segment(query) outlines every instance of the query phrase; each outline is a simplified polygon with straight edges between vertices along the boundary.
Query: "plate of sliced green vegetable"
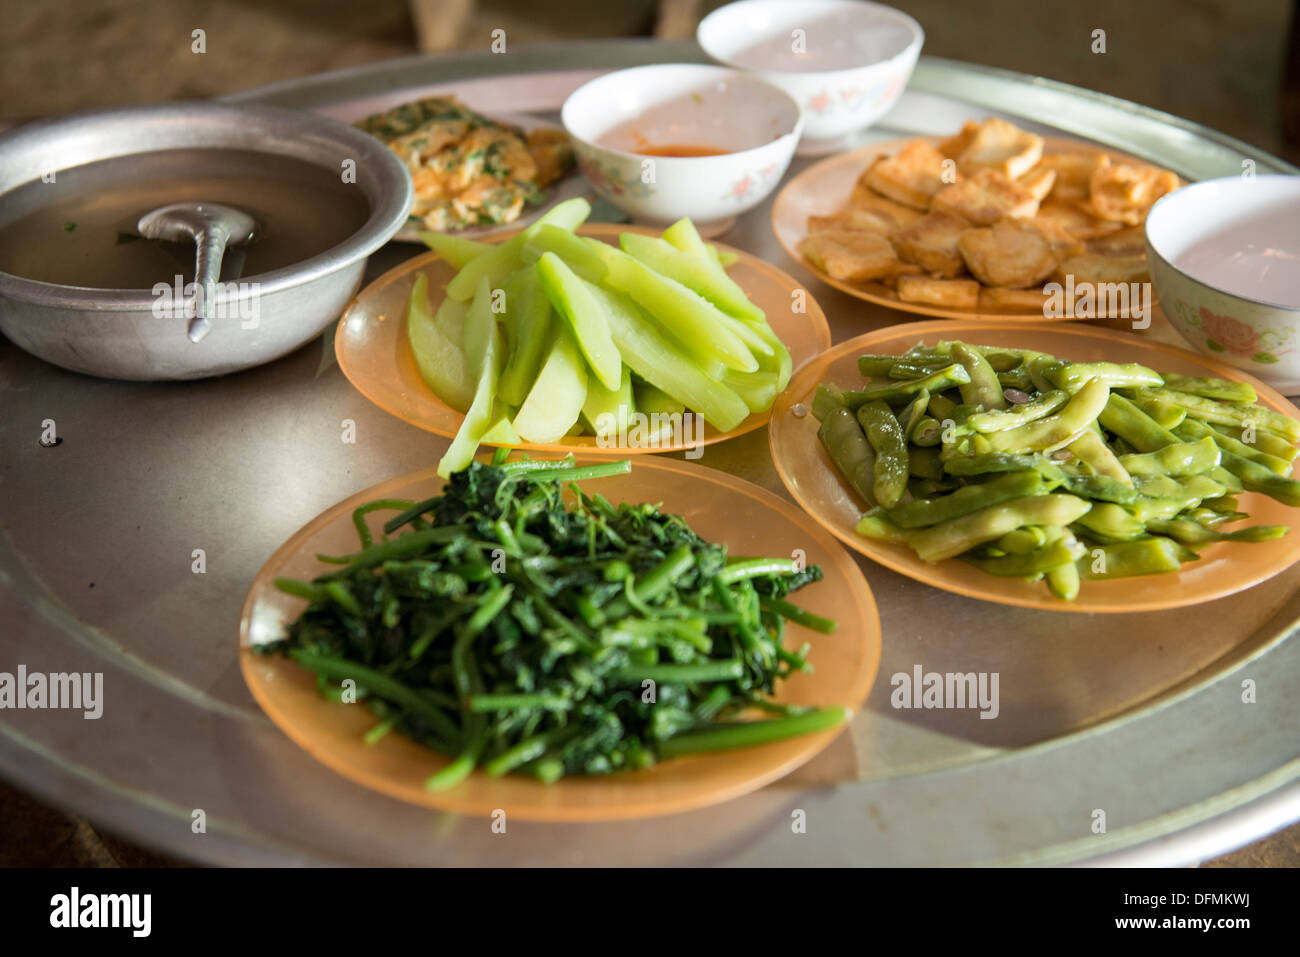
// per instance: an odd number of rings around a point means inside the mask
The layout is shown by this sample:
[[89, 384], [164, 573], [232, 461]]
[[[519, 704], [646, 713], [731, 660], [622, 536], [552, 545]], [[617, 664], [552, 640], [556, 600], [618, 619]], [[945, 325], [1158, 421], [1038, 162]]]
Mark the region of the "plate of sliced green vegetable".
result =
[[454, 440], [442, 467], [444, 476], [464, 466], [480, 445], [595, 454], [677, 451], [709, 444], [761, 427], [794, 369], [831, 345], [826, 316], [794, 279], [749, 254], [703, 242], [687, 219], [660, 233], [609, 224], [582, 225], [590, 206], [579, 198], [559, 204], [529, 228], [482, 242], [449, 235], [430, 236], [437, 249], [392, 270], [365, 288], [344, 314], [334, 341], [340, 366], [353, 385], [379, 407], [419, 427]]
[[725, 473], [655, 456], [629, 460], [508, 457], [502, 450], [443, 481], [431, 467], [369, 488], [314, 518], [271, 557], [248, 591], [240, 626], [241, 668], [255, 699], [284, 732], [323, 763], [360, 783], [402, 800], [464, 813], [542, 820], [599, 820], [667, 814], [713, 803], [759, 788], [810, 759], [834, 740], [869, 693], [879, 662], [881, 630], [874, 600], [857, 564], [833, 537], [785, 500]]
[[777, 471], [795, 499], [829, 531], [869, 558], [910, 577], [959, 594], [1006, 604], [1080, 612], [1120, 612], [1174, 608], [1220, 598], [1265, 580], [1300, 560], [1300, 537], [1289, 528], [1300, 516], [1300, 482], [1290, 477], [1300, 435], [1300, 411], [1271, 387], [1208, 357], [1128, 333], [1074, 327], [1031, 330], [1013, 323], [960, 321], [908, 324], [861, 336], [838, 346], [801, 370], [774, 408], [770, 442]]

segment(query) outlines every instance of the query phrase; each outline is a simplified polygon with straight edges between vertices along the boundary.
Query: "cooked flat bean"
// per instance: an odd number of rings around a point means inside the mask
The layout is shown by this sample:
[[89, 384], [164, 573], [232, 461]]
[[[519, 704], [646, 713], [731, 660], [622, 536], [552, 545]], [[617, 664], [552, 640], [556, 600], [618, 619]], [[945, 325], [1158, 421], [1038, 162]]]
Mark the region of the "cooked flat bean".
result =
[[1189, 441], [1209, 437], [1223, 450], [1258, 463], [1279, 475], [1288, 476], [1291, 470], [1290, 461], [1274, 456], [1249, 445], [1221, 432], [1198, 420], [1194, 419], [1184, 423], [1174, 430], [1174, 434]]
[[1218, 445], [1213, 438], [1207, 436], [1197, 440], [1172, 444], [1152, 452], [1123, 456], [1118, 461], [1131, 476], [1190, 476], [1204, 473], [1219, 465], [1221, 453]]
[[959, 487], [958, 483], [950, 481], [938, 481], [927, 478], [914, 478], [909, 480], [908, 492], [913, 499], [930, 498], [941, 492], [950, 492]]
[[1049, 451], [1070, 444], [1089, 428], [1107, 403], [1110, 388], [1099, 378], [1093, 378], [1082, 386], [1059, 413], [1019, 427], [991, 433], [986, 437], [993, 451]]
[[1046, 492], [1055, 485], [1045, 482], [1040, 474], [1033, 471], [1010, 472], [978, 485], [969, 485], [937, 498], [917, 500], [890, 510], [889, 518], [902, 528], [917, 528], [936, 525], [1000, 503]]
[[1200, 500], [1193, 496], [1159, 497], [1139, 495], [1135, 501], [1125, 506], [1136, 518], [1146, 523], [1171, 519], [1187, 509], [1195, 507]]
[[1114, 544], [1092, 549], [1078, 561], [1078, 565], [1081, 575], [1090, 580], [1101, 580], [1155, 574], [1176, 571], [1181, 567], [1180, 550], [1175, 542], [1167, 538], [1155, 537], [1136, 541]]
[[[1300, 455], [1300, 448], [1283, 437], [1264, 428], [1256, 428], [1252, 437], [1254, 441], [1250, 445], [1263, 453], [1292, 462]], [[1245, 443], [1245, 429], [1211, 423], [1211, 427], [1217, 432]]]
[[875, 401], [862, 406], [857, 411], [857, 417], [875, 454], [873, 492], [875, 501], [888, 510], [898, 504], [906, 490], [909, 473], [907, 442], [899, 422], [885, 402]]
[[934, 447], [912, 447], [909, 452], [908, 463], [910, 476], [926, 479], [936, 482], [944, 482], [945, 474], [938, 449]]
[[1000, 452], [952, 457], [944, 462], [945, 471], [954, 476], [970, 476], [998, 472], [1034, 470], [1051, 482], [1074, 494], [1087, 498], [1126, 504], [1135, 500], [1137, 492], [1130, 486], [1103, 475], [1084, 476], [1068, 471], [1044, 455], [1005, 453]]
[[1193, 521], [1205, 526], [1210, 527], [1247, 518], [1246, 513], [1230, 511], [1217, 511], [1202, 503], [1202, 505], [1188, 510], [1178, 518]]
[[831, 458], [852, 489], [869, 505], [874, 505], [875, 457], [870, 444], [852, 411], [843, 406], [838, 406], [829, 412], [822, 421], [818, 435]]
[[1110, 388], [1116, 389], [1123, 388], [1159, 387], [1164, 384], [1163, 378], [1153, 370], [1136, 363], [1120, 364], [1105, 362], [1069, 363], [1059, 368], [1045, 369], [1044, 376], [1059, 388], [1074, 392], [1081, 388], [1089, 379], [1099, 378]]
[[1143, 534], [1146, 528], [1145, 523], [1138, 519], [1121, 506], [1111, 503], [1095, 503], [1089, 511], [1078, 519], [1076, 523], [1111, 540], [1121, 541], [1134, 539]]
[[946, 356], [951, 355], [952, 348], [959, 343], [983, 355], [996, 371], [1003, 372], [1021, 365], [1043, 354], [1032, 350], [1024, 350], [1007, 347], [992, 347], [969, 343], [961, 343], [957, 340], [941, 340], [933, 350], [935, 354]]
[[890, 376], [891, 369], [902, 360], [900, 356], [890, 355], [864, 354], [858, 358], [859, 371], [866, 378], [881, 378]]
[[1222, 513], [1229, 513], [1242, 514], [1244, 518], [1244, 513], [1237, 513], [1238, 501], [1236, 495], [1227, 495], [1219, 497], [1205, 500], [1202, 504], [1207, 508]]
[[1008, 554], [1017, 555], [1026, 554], [1048, 543], [1048, 536], [1041, 526], [1027, 526], [1008, 533], [995, 541], [991, 547]]
[[1165, 398], [1184, 407], [1190, 416], [1214, 423], [1243, 427], [1248, 424], [1269, 429], [1294, 442], [1300, 440], [1300, 421], [1258, 405], [1246, 406], [1219, 402], [1186, 392], [1168, 388], [1138, 390], [1133, 394], [1139, 398]]
[[1253, 387], [1247, 383], [1229, 381], [1212, 377], [1190, 377], [1171, 373], [1165, 375], [1165, 386], [1172, 389], [1216, 400], [1249, 404], [1257, 401], [1258, 397]]
[[[1045, 578], [1049, 591], [1056, 597], [1069, 601], [1077, 597], [1080, 587], [1080, 578], [1076, 562], [1072, 562], [1047, 571]], [[1053, 527], [1045, 530], [1050, 537], [1060, 536], [1071, 549], [1081, 558], [1086, 549], [1068, 529]]]
[[1194, 498], [1198, 500], [1217, 497], [1225, 493], [1227, 489], [1222, 485], [1206, 475], [1192, 475], [1180, 479], [1166, 476], [1140, 476], [1135, 478], [1135, 485], [1141, 494], [1154, 497], [1183, 498]]
[[914, 444], [924, 447], [931, 447], [939, 445], [942, 439], [943, 427], [941, 423], [927, 414], [918, 420], [910, 438]]
[[1072, 566], [1085, 550], [1076, 542], [1073, 548], [1063, 537], [1025, 554], [1011, 554], [995, 557], [961, 556], [962, 560], [987, 573], [1002, 577], [1011, 577], [1036, 580], [1051, 570], [1067, 565]]
[[1150, 530], [1186, 545], [1196, 545], [1221, 541], [1252, 542], [1261, 542], [1279, 538], [1287, 534], [1290, 529], [1286, 526], [1270, 526], [1264, 525], [1254, 526], [1229, 532], [1223, 532], [1206, 526], [1189, 518], [1180, 518], [1167, 521], [1149, 523]]
[[1089, 510], [1092, 504], [1074, 496], [1062, 494], [1046, 494], [1014, 500], [975, 512], [916, 533], [911, 538], [910, 543], [924, 561], [935, 562], [955, 556], [976, 546], [996, 539], [1016, 528], [1026, 525], [1069, 525]]
[[821, 421], [835, 408], [844, 406], [843, 391], [833, 383], [822, 383], [817, 386], [811, 406], [814, 417]]
[[929, 402], [929, 391], [922, 390], [903, 410], [898, 416], [898, 420], [907, 441], [911, 442], [917, 427], [922, 419], [926, 417], [926, 412]]
[[957, 407], [957, 403], [942, 394], [932, 394], [928, 410], [931, 415], [938, 419], [951, 418]]
[[1026, 361], [1025, 366], [1036, 389], [1041, 392], [1047, 392], [1057, 387], [1051, 378], [1068, 364], [1048, 355], [1039, 355]]
[[998, 382], [1004, 389], [1013, 388], [1028, 392], [1034, 388], [1032, 380], [1026, 368], [1021, 367], [997, 373]]
[[905, 405], [921, 391], [927, 391], [932, 394], [969, 382], [969, 376], [961, 364], [953, 363], [924, 378], [898, 381], [870, 386], [863, 390], [844, 393], [844, 403], [853, 409], [872, 401], [881, 400], [893, 405]]
[[967, 420], [967, 424], [978, 432], [985, 433], [999, 431], [1020, 426], [1043, 418], [1056, 412], [1068, 403], [1070, 394], [1062, 390], [1054, 390], [1036, 397], [1029, 402], [1014, 406], [1004, 411], [991, 411], [974, 413]]
[[1132, 486], [1132, 478], [1119, 459], [1107, 445], [1097, 429], [1091, 427], [1066, 447], [1071, 452], [1097, 474], [1128, 486]]
[[1261, 493], [1292, 507], [1300, 507], [1300, 481], [1279, 475], [1260, 464], [1225, 450], [1222, 454], [1222, 464], [1225, 469], [1240, 478], [1245, 490]]
[[1245, 490], [1244, 485], [1240, 478], [1220, 465], [1204, 473], [1209, 477], [1223, 486], [1228, 492], [1239, 493]]
[[857, 533], [862, 536], [895, 544], [909, 544], [912, 533], [908, 530], [904, 529], [892, 522], [882, 508], [876, 507], [863, 514], [856, 527]]
[[1108, 430], [1124, 439], [1137, 452], [1150, 452], [1179, 441], [1174, 434], [1163, 428], [1126, 398], [1115, 393], [1111, 393], [1104, 408], [1098, 417], [1100, 424]]
[[888, 377], [894, 379], [914, 379], [926, 377], [947, 367], [952, 362], [943, 358], [935, 358], [931, 359], [897, 359], [888, 372]]
[[965, 343], [955, 343], [952, 348], [952, 356], [957, 359], [969, 376], [969, 381], [958, 386], [964, 404], [976, 405], [989, 410], [1000, 410], [1008, 407], [996, 373], [983, 355], [971, 349]]
[[1172, 430], [1187, 418], [1187, 409], [1165, 399], [1134, 399], [1134, 404], [1153, 419], [1163, 428]]

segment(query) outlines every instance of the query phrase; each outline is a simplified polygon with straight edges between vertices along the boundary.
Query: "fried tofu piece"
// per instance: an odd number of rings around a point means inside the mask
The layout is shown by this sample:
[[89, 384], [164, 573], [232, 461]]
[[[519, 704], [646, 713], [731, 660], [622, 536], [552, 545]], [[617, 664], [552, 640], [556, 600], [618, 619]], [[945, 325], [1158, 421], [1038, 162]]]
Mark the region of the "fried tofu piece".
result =
[[1023, 130], [1004, 120], [990, 117], [981, 123], [968, 144], [958, 157], [958, 169], [964, 174], [971, 174], [982, 169], [993, 169], [1012, 179], [1021, 176], [1038, 163], [1043, 154], [1044, 142], [1042, 137]]
[[894, 230], [904, 228], [921, 219], [925, 214], [917, 210], [881, 196], [865, 185], [865, 173], [852, 193], [848, 208], [858, 211], [869, 213], [885, 219], [893, 224]]
[[938, 144], [938, 149], [944, 156], [956, 160], [968, 148], [980, 128], [980, 124], [975, 121], [967, 121], [960, 132]]
[[977, 281], [972, 279], [941, 279], [913, 276], [899, 276], [897, 283], [897, 292], [899, 299], [903, 301], [957, 309], [974, 309], [978, 306], [981, 286]]
[[1018, 178], [1018, 182], [1033, 194], [1040, 203], [1049, 195], [1056, 181], [1057, 175], [1055, 170], [1040, 167], [1036, 166]]
[[1025, 218], [1034, 216], [1040, 203], [1029, 189], [996, 170], [983, 168], [971, 176], [944, 188], [935, 194], [931, 207], [932, 212], [946, 212], [963, 217], [978, 226], [988, 226], [1006, 217]]
[[1179, 177], [1172, 172], [1153, 167], [1128, 164], [1117, 164], [1096, 170], [1091, 176], [1088, 207], [1090, 212], [1102, 219], [1132, 226], [1143, 222], [1147, 212], [1157, 199], [1182, 185]]
[[986, 286], [980, 288], [978, 305], [981, 311], [994, 312], [1019, 312], [1042, 313], [1048, 298], [1047, 294], [1041, 289], [1013, 289]]
[[1041, 204], [1034, 219], [1038, 221], [1051, 221], [1071, 236], [1080, 240], [1090, 240], [1118, 231], [1123, 228], [1122, 224], [1100, 219], [1078, 205], [1049, 201]]
[[1081, 254], [1087, 251], [1087, 247], [1084, 241], [1076, 238], [1066, 231], [1057, 220], [1046, 218], [1039, 215], [1024, 221], [1041, 232], [1058, 260]]
[[1106, 153], [1096, 151], [1046, 153], [1034, 169], [1054, 171], [1057, 175], [1050, 194], [1052, 199], [1065, 203], [1086, 201], [1089, 195], [1091, 178], [1094, 172], [1110, 165], [1110, 160]]
[[934, 276], [952, 278], [965, 272], [965, 264], [957, 247], [957, 241], [962, 233], [972, 228], [972, 223], [963, 217], [942, 211], [931, 213], [912, 225], [896, 233], [893, 237], [893, 242], [899, 256], [904, 262], [915, 264]]
[[928, 210], [932, 196], [946, 185], [944, 179], [946, 157], [925, 140], [915, 140], [903, 147], [895, 156], [883, 158], [872, 165], [865, 174], [865, 184], [885, 197], [918, 210]]
[[809, 216], [806, 232], [810, 235], [820, 232], [837, 231], [873, 232], [888, 236], [898, 230], [898, 226], [894, 221], [879, 213], [852, 207], [847, 207], [836, 213], [824, 216]]
[[1109, 256], [1144, 256], [1146, 251], [1145, 230], [1143, 226], [1139, 225], [1122, 229], [1087, 241], [1086, 252]]
[[806, 237], [801, 246], [802, 254], [833, 278], [842, 281], [860, 281], [875, 280], [898, 274], [904, 268], [889, 239], [877, 233], [846, 231], [825, 231]]
[[958, 239], [958, 247], [971, 273], [985, 285], [1012, 288], [1023, 288], [1037, 284], [1055, 272], [1058, 263], [1046, 239], [1039, 230], [1028, 224], [1005, 219], [989, 227], [968, 230]]
[[1075, 283], [1121, 283], [1150, 281], [1145, 255], [1110, 256], [1087, 253], [1066, 259], [1060, 263], [1057, 274], [1062, 279], [1068, 275], [1073, 275]]

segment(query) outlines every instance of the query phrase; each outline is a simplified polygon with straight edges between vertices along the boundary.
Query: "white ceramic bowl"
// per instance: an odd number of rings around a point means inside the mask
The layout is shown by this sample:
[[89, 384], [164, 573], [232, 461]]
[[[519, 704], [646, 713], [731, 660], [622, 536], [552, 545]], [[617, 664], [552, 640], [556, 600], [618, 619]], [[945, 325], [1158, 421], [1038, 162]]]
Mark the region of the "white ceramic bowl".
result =
[[696, 39], [707, 54], [722, 63], [751, 72], [783, 88], [793, 96], [804, 111], [805, 128], [798, 152], [804, 156], [840, 150], [852, 134], [867, 128], [887, 112], [902, 94], [924, 43], [924, 31], [913, 18], [891, 7], [861, 0], [741, 0], [715, 10], [701, 21]]
[[[562, 108], [562, 122], [573, 141], [580, 169], [601, 196], [640, 222], [663, 226], [690, 216], [702, 234], [715, 235], [729, 228], [735, 217], [761, 202], [780, 181], [793, 155], [802, 128], [799, 105], [782, 89], [738, 71], [716, 66], [664, 64], [621, 70], [596, 78], [571, 94]], [[729, 151], [718, 155], [674, 157], [645, 154], [645, 150], [675, 146], [704, 147]]]
[[1162, 197], [1149, 212], [1145, 226], [1150, 273], [1163, 311], [1182, 336], [1197, 349], [1259, 377], [1287, 395], [1300, 394], [1300, 176], [1271, 175], [1246, 178], [1235, 176], [1193, 184]]

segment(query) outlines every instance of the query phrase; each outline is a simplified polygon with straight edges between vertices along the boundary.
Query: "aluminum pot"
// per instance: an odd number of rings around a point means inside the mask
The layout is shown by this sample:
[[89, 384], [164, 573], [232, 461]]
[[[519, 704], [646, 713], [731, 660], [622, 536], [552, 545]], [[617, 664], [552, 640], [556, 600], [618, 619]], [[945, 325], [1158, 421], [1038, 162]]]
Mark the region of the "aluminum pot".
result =
[[74, 287], [36, 281], [0, 272], [0, 332], [25, 351], [64, 368], [105, 377], [136, 380], [193, 379], [223, 374], [272, 361], [311, 340], [336, 319], [360, 285], [367, 257], [392, 237], [405, 222], [414, 196], [411, 180], [402, 163], [386, 146], [359, 130], [312, 113], [267, 106], [182, 102], [84, 113], [25, 125], [0, 138], [0, 205], [6, 192], [51, 173], [101, 160], [139, 154], [142, 165], [161, 150], [205, 148], [238, 149], [292, 157], [339, 172], [350, 169], [369, 206], [369, 216], [362, 227], [338, 245], [300, 262], [223, 287], [215, 302], [218, 319], [202, 342], [190, 342], [178, 303], [161, 310], [155, 290], [121, 290]]

